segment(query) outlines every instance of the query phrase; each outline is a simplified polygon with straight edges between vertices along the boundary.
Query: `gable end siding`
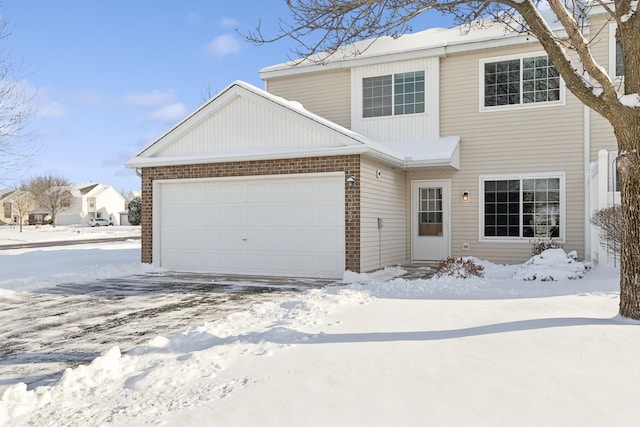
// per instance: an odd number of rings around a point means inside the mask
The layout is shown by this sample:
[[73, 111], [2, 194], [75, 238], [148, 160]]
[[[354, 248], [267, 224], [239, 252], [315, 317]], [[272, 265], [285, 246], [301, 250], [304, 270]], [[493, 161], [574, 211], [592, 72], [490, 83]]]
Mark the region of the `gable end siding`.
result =
[[291, 101], [296, 101], [302, 104], [304, 108], [318, 115], [349, 129], [351, 128], [351, 82], [350, 71], [346, 70], [337, 70], [339, 71], [321, 72], [306, 75], [269, 79], [266, 83], [267, 91], [273, 94]]

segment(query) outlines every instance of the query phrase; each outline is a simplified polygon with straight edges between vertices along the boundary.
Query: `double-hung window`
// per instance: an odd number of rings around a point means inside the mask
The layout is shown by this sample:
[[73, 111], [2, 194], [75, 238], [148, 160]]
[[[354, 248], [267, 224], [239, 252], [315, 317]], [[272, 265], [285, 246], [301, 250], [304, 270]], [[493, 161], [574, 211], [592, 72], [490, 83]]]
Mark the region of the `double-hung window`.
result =
[[538, 105], [545, 103], [556, 103], [562, 101], [562, 90], [560, 77], [555, 67], [546, 55], [533, 55], [513, 58], [493, 60], [486, 60], [481, 62], [482, 91], [481, 96], [481, 109], [486, 110], [502, 107], [514, 107]]
[[624, 68], [622, 51], [621, 47], [616, 38], [617, 24], [610, 24], [609, 29], [609, 50], [610, 72], [614, 78], [620, 78], [624, 76]]
[[551, 176], [511, 177], [489, 177], [481, 178], [481, 191], [483, 199], [481, 205], [482, 237], [489, 239], [563, 238], [564, 230], [562, 206], [563, 188], [563, 176]]
[[425, 110], [425, 75], [424, 71], [404, 73], [364, 78], [362, 84], [362, 101], [363, 109], [362, 113], [364, 118], [423, 113]]

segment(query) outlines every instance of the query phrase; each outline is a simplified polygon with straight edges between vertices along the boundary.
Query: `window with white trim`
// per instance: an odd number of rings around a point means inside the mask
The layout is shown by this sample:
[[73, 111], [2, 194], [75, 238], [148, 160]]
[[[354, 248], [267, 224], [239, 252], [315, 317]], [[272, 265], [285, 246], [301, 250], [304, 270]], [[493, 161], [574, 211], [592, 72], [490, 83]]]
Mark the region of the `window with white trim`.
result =
[[482, 213], [482, 237], [491, 239], [495, 238], [502, 239], [559, 238], [563, 236], [562, 211], [562, 178], [558, 176], [487, 178], [481, 179], [481, 184], [483, 200], [481, 207]]
[[362, 96], [363, 106], [363, 111], [362, 113], [364, 118], [397, 115], [424, 113], [425, 109], [425, 75], [424, 71], [411, 72], [364, 78], [362, 83], [363, 92]]
[[624, 68], [622, 51], [621, 47], [616, 38], [617, 24], [609, 24], [609, 69], [610, 75], [614, 78], [620, 78], [624, 76]]
[[499, 107], [531, 105], [545, 103], [554, 103], [562, 101], [562, 92], [560, 77], [555, 67], [546, 55], [539, 55], [535, 56], [526, 56], [507, 59], [481, 61], [482, 85], [481, 104], [483, 108], [488, 109]]

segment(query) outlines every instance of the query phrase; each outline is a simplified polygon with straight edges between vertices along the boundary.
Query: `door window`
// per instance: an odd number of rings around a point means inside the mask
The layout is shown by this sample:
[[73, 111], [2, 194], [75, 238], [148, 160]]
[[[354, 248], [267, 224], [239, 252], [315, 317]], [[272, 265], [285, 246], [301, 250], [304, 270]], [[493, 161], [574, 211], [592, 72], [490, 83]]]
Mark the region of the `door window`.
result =
[[419, 221], [418, 236], [443, 236], [443, 191], [441, 187], [428, 187], [426, 188], [419, 188], [419, 198], [418, 215]]

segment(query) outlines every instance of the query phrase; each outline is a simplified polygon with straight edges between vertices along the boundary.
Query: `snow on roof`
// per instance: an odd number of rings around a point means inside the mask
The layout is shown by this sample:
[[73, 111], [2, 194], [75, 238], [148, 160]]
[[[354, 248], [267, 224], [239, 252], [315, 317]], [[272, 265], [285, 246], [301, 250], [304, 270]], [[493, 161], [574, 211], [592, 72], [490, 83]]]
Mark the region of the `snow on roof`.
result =
[[[346, 68], [371, 61], [378, 62], [393, 61], [397, 56], [408, 55], [414, 52], [422, 57], [435, 56], [443, 56], [450, 53], [468, 51], [485, 48], [487, 42], [497, 41], [501, 44], [536, 42], [535, 38], [517, 31], [518, 25], [508, 25], [504, 23], [491, 21], [479, 21], [474, 24], [466, 24], [450, 28], [432, 28], [414, 33], [404, 34], [398, 37], [385, 36], [374, 39], [363, 40], [344, 47], [322, 61], [325, 67], [342, 67]], [[289, 61], [262, 68], [260, 74], [263, 79], [279, 75], [286, 71], [293, 74], [305, 72], [320, 71], [320, 68], [315, 68], [320, 60], [326, 56], [321, 53], [313, 56], [309, 59]], [[553, 13], [549, 10], [540, 10], [543, 16], [553, 30], [558, 30], [562, 28]]]

